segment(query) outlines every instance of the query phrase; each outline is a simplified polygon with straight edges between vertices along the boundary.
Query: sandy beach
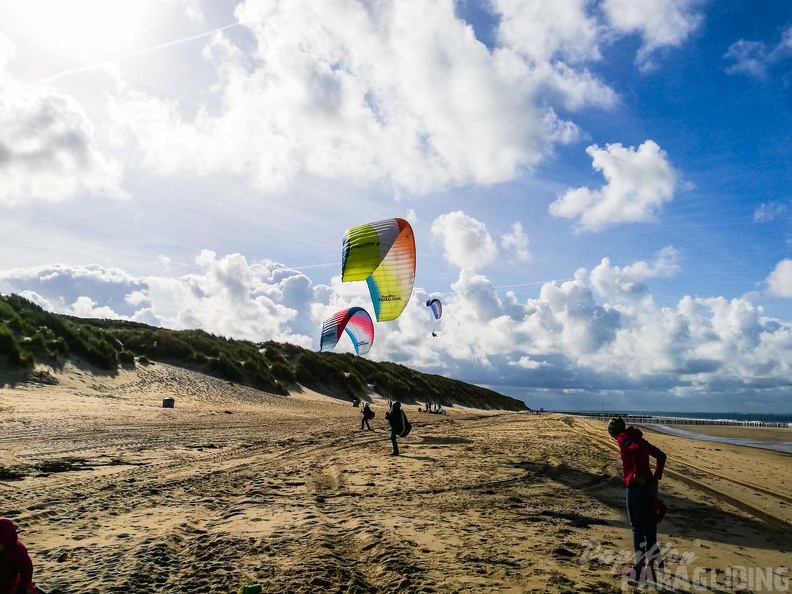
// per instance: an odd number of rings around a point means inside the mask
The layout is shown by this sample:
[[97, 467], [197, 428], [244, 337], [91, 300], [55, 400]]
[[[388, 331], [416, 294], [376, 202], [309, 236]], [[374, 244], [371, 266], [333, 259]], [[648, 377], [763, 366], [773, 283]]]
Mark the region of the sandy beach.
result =
[[[621, 592], [626, 586], [613, 572], [628, 563], [615, 557], [631, 549], [617, 449], [600, 422], [560, 415], [486, 412], [453, 407], [446, 416], [419, 413], [414, 405], [404, 407], [415, 428], [401, 443], [403, 456], [392, 457], [385, 418], [386, 400], [373, 398], [375, 431], [361, 431], [359, 410], [342, 401], [308, 391], [280, 398], [159, 363], [109, 377], [68, 366], [53, 385], [27, 384], [0, 389], [0, 489], [4, 502], [2, 513], [15, 521], [34, 561], [36, 582], [48, 593], [232, 593], [245, 584], [260, 583], [264, 592], [294, 593]], [[681, 438], [646, 430], [647, 437], [670, 456], [660, 490], [670, 512], [660, 526], [659, 541], [666, 550], [668, 591], [789, 591], [789, 568], [792, 557], [792, 457], [782, 453]], [[161, 408], [165, 396], [175, 398], [175, 409]], [[757, 571], [770, 575], [770, 587], [756, 579]], [[63, 551], [71, 553], [72, 561], [57, 562]]]

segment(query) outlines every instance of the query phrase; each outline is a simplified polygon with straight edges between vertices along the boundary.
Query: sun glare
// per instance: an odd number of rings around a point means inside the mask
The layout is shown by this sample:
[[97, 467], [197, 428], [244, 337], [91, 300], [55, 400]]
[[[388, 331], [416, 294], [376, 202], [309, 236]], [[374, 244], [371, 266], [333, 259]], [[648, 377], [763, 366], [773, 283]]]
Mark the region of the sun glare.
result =
[[136, 49], [135, 38], [142, 32], [151, 4], [150, 0], [18, 0], [15, 7], [24, 24], [25, 34], [46, 44], [54, 51], [89, 57], [108, 57], [111, 53]]

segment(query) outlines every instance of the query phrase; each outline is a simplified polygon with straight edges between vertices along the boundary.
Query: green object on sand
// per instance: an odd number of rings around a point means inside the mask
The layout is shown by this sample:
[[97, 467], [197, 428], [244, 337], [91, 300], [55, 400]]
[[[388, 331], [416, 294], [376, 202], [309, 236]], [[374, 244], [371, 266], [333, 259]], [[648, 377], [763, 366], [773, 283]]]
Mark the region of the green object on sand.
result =
[[261, 585], [257, 583], [253, 584], [250, 584], [242, 587], [238, 590], [238, 594], [261, 594], [263, 590]]

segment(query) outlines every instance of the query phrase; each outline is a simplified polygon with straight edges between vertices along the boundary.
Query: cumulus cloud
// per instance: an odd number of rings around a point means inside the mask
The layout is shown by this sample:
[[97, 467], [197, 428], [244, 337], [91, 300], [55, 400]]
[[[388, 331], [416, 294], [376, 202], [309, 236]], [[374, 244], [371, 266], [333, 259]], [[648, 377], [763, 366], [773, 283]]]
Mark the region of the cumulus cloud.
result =
[[578, 229], [589, 231], [598, 231], [615, 224], [652, 221], [664, 203], [672, 200], [678, 183], [678, 176], [668, 160], [665, 152], [653, 141], [647, 140], [636, 149], [632, 147], [626, 148], [619, 143], [609, 144], [603, 149], [594, 144], [585, 150], [592, 158], [592, 167], [603, 174], [607, 182], [601, 189], [592, 190], [585, 186], [570, 190], [550, 205], [549, 212], [558, 217], [578, 220]]
[[672, 246], [668, 246], [659, 252], [654, 262], [650, 263], [641, 261], [622, 267], [611, 265], [609, 258], [604, 258], [590, 273], [591, 284], [597, 294], [610, 302], [620, 302], [624, 300], [641, 299], [649, 296], [648, 288], [643, 281], [652, 278], [673, 276], [679, 269], [680, 252]]
[[611, 26], [621, 34], [640, 33], [643, 41], [635, 61], [643, 68], [647, 69], [652, 67], [652, 55], [658, 49], [664, 47], [678, 47], [694, 32], [698, 29], [704, 19], [700, 9], [703, 3], [701, 0], [644, 0], [640, 3], [629, 0], [603, 0], [602, 7]]
[[[225, 28], [217, 29], [202, 53], [218, 78], [199, 105], [184, 109], [180, 95], [160, 96], [137, 89], [116, 73], [120, 85], [108, 108], [113, 124], [131, 144], [142, 166], [161, 173], [238, 174], [265, 191], [281, 191], [302, 175], [389, 187], [399, 194], [422, 195], [448, 187], [501, 183], [528, 173], [559, 145], [576, 141], [584, 134], [572, 119], [575, 111], [591, 106], [607, 109], [618, 103], [616, 92], [586, 66], [601, 59], [600, 48], [620, 35], [640, 31], [646, 53], [664, 45], [677, 45], [694, 27], [697, 15], [692, 0], [656, 1], [655, 10], [638, 12], [622, 0], [606, 0], [603, 11], [587, 0], [550, 3], [499, 0], [488, 7], [497, 21], [494, 47], [487, 47], [456, 13], [453, 1], [388, 0], [372, 11], [364, 2], [242, 1], [234, 13], [256, 42], [237, 46]], [[82, 194], [118, 192], [122, 167], [100, 150], [90, 120], [71, 99], [52, 90], [10, 87], [5, 80], [0, 91], [8, 116], [0, 136], [0, 200], [11, 203], [34, 199], [57, 200]], [[194, 0], [173, 0], [193, 22], [203, 19], [198, 2]], [[13, 44], [0, 37], [0, 69], [13, 55]]]
[[509, 233], [503, 234], [500, 242], [502, 250], [507, 253], [509, 259], [518, 262], [527, 262], [531, 259], [531, 255], [528, 249], [529, 239], [523, 230], [520, 222], [514, 222]]
[[524, 263], [530, 261], [531, 255], [528, 248], [529, 240], [523, 230], [520, 222], [513, 222], [509, 231], [502, 234], [498, 241], [493, 237], [485, 224], [461, 211], [456, 211], [437, 217], [433, 222], [431, 228], [432, 241], [442, 246], [447, 263], [462, 269], [479, 270], [493, 263], [499, 256], [512, 263]]
[[[382, 3], [375, 12], [360, 3], [339, 1], [316, 3], [305, 0], [295, 2], [242, 2], [236, 10], [240, 22], [257, 39], [256, 55], [243, 52], [219, 32], [205, 53], [222, 78], [215, 88], [221, 109], [200, 109], [194, 118], [186, 118], [175, 99], [156, 97], [126, 87], [110, 108], [116, 122], [135, 139], [146, 165], [167, 172], [187, 170], [202, 172], [227, 171], [249, 176], [262, 190], [282, 189], [301, 173], [332, 179], [344, 177], [363, 184], [383, 180], [398, 191], [418, 195], [449, 186], [496, 183], [515, 178], [541, 161], [554, 144], [575, 141], [580, 133], [574, 122], [560, 118], [543, 93], [553, 88], [566, 108], [577, 109], [587, 105], [612, 106], [616, 93], [582, 67], [549, 60], [559, 54], [576, 63], [595, 55], [589, 51], [596, 28], [580, 7], [543, 14], [541, 26], [532, 23], [533, 14], [502, 2], [502, 47], [489, 49], [476, 38], [471, 27], [457, 17], [451, 0], [429, 3], [412, 0]], [[525, 27], [551, 28], [541, 42], [528, 47], [518, 39]]]
[[[486, 276], [469, 267], [461, 267], [458, 278], [442, 296], [444, 311], [441, 320], [430, 319], [424, 305], [429, 293], [417, 286], [411, 302], [397, 321], [379, 325], [370, 358], [396, 361], [423, 371], [439, 373], [526, 397], [535, 390], [588, 394], [618, 390], [624, 393], [663, 394], [666, 402], [694, 395], [702, 406], [727, 402], [732, 391], [740, 401], [750, 389], [754, 401], [761, 402], [763, 391], [772, 391], [772, 403], [780, 393], [790, 393], [792, 365], [792, 325], [766, 316], [762, 308], [745, 299], [686, 296], [674, 307], [656, 305], [644, 281], [673, 275], [679, 264], [679, 253], [671, 247], [661, 250], [653, 260], [614, 265], [606, 257], [593, 270], [579, 269], [571, 281], [544, 283], [537, 297], [519, 300], [513, 292], [500, 293]], [[301, 272], [271, 261], [250, 262], [238, 254], [220, 256], [206, 249], [196, 256], [197, 272], [180, 277], [155, 276], [136, 278], [114, 268], [53, 266], [0, 272], [0, 291], [20, 293], [52, 311], [78, 316], [128, 319], [175, 329], [199, 328], [228, 337], [293, 342], [309, 349], [318, 349], [318, 329], [325, 318], [344, 306], [359, 305], [371, 309], [366, 283], [343, 283], [335, 276], [329, 285], [315, 285]], [[792, 261], [783, 261], [775, 271], [792, 296]], [[478, 227], [459, 215], [448, 220], [462, 221], [465, 229]], [[336, 350], [352, 350], [342, 340]], [[434, 330], [439, 336], [428, 339]]]
[[[0, 104], [4, 105], [0, 113], [0, 205], [13, 205], [31, 201], [59, 201], [86, 194], [120, 195], [121, 168], [119, 163], [103, 154], [98, 147], [93, 126], [86, 114], [74, 99], [50, 88], [20, 84], [0, 72]], [[9, 50], [0, 36], [0, 70]]]
[[724, 70], [729, 74], [742, 74], [759, 79], [767, 78], [770, 68], [777, 63], [792, 56], [792, 26], [788, 26], [782, 33], [780, 41], [774, 47], [769, 47], [763, 42], [745, 40], [741, 39], [731, 44], [723, 58], [735, 62]]
[[792, 259], [786, 259], [779, 262], [773, 271], [766, 279], [767, 286], [767, 290], [770, 295], [781, 297], [792, 297]]
[[77, 267], [60, 265], [0, 271], [0, 290], [4, 293], [19, 293], [55, 312], [83, 317], [127, 319], [173, 329], [201, 328], [220, 335], [253, 340], [286, 340], [305, 345], [310, 344], [318, 321], [305, 313], [324, 295], [321, 288], [316, 289], [305, 275], [279, 264], [269, 261], [249, 263], [240, 253], [219, 257], [211, 250], [202, 250], [195, 259], [199, 272], [176, 278], [160, 276], [134, 277], [123, 271], [94, 265]]
[[572, 0], [565, 2], [521, 2], [514, 0], [494, 0], [493, 9], [502, 16], [498, 29], [498, 35], [502, 45], [513, 49], [536, 63], [551, 62], [555, 57], [574, 63], [583, 63], [600, 59], [599, 42], [599, 25], [594, 16], [587, 13], [587, 8], [590, 3], [586, 0]]
[[484, 224], [460, 211], [439, 216], [432, 224], [431, 231], [433, 239], [443, 245], [445, 259], [451, 264], [460, 268], [478, 269], [488, 265], [494, 261], [498, 253], [497, 245]]

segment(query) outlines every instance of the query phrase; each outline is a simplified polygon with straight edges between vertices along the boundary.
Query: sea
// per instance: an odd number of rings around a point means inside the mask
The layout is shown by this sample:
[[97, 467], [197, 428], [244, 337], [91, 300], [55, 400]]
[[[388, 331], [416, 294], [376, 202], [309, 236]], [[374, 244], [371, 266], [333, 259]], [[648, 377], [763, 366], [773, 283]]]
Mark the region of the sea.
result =
[[[658, 411], [636, 411], [624, 410], [613, 412], [612, 414], [649, 416], [654, 417], [665, 417], [694, 419], [773, 423], [782, 423], [789, 427], [789, 439], [781, 441], [763, 440], [755, 440], [747, 438], [733, 438], [710, 435], [706, 435], [685, 430], [676, 425], [669, 425], [651, 424], [652, 428], [665, 433], [700, 440], [765, 449], [792, 454], [792, 413], [777, 413], [769, 414], [729, 412], [680, 412]], [[596, 413], [602, 415], [604, 411], [576, 411], [580, 413]]]
[[[624, 410], [613, 414], [646, 415], [644, 416], [713, 420], [726, 420], [748, 422], [755, 421], [767, 423], [775, 423], [792, 424], [792, 413], [767, 413], [763, 414], [755, 413], [725, 412], [680, 412], [658, 411], [638, 411]], [[601, 412], [600, 411], [589, 411], [578, 411], [581, 412]]]
[[655, 417], [670, 417], [678, 419], [704, 419], [712, 421], [758, 421], [764, 423], [777, 423], [792, 424], [792, 412], [784, 413], [749, 413], [727, 412], [670, 412], [666, 410], [619, 410], [610, 412], [598, 410], [580, 410], [575, 412], [583, 414], [588, 413], [619, 415], [637, 415]]

